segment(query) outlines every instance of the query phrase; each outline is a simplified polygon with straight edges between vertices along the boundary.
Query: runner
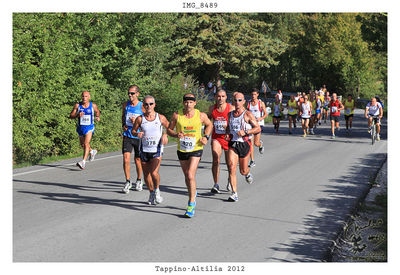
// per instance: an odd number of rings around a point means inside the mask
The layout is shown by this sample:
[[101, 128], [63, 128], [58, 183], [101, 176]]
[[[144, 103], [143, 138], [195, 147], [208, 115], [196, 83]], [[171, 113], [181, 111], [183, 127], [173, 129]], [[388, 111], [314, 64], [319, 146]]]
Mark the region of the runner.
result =
[[[188, 206], [186, 211], [185, 216], [190, 218], [194, 216], [196, 203], [196, 182], [195, 177], [198, 165], [203, 152], [203, 145], [207, 144], [209, 138], [212, 130], [212, 123], [209, 119], [206, 114], [201, 112], [195, 108], [196, 104], [196, 97], [191, 93], [183, 95], [183, 110], [174, 113], [167, 130], [168, 135], [179, 139], [177, 153], [180, 164], [185, 177], [185, 182], [188, 190], [189, 196]], [[201, 132], [202, 124], [206, 125], [204, 131], [205, 136], [202, 137]]]
[[312, 105], [311, 117], [309, 123], [310, 134], [312, 135], [316, 134], [314, 132], [314, 123], [316, 115], [316, 111], [317, 103], [314, 91], [310, 91], [309, 98], [310, 96], [309, 100]]
[[75, 164], [81, 169], [85, 169], [86, 160], [90, 161], [94, 160], [97, 150], [91, 149], [90, 144], [91, 139], [95, 131], [94, 122], [94, 118], [96, 121], [100, 121], [100, 112], [96, 104], [91, 102], [90, 92], [84, 90], [81, 95], [82, 100], [80, 103], [76, 103], [71, 112], [69, 118], [74, 119], [79, 118], [77, 124], [77, 128], [76, 130], [79, 136], [80, 144], [83, 149], [83, 159]]
[[344, 109], [343, 104], [337, 99], [337, 95], [338, 94], [334, 93], [332, 94], [332, 98], [329, 104], [330, 112], [331, 127], [332, 135], [332, 139], [335, 139], [335, 127], [338, 132], [339, 130], [339, 123], [340, 111]]
[[238, 201], [236, 172], [238, 161], [239, 163], [240, 173], [245, 176], [246, 181], [250, 184], [253, 182], [253, 177], [250, 172], [250, 168], [248, 166], [250, 148], [249, 135], [259, 133], [261, 129], [257, 120], [252, 113], [246, 110], [244, 105], [245, 101], [244, 95], [238, 91], [234, 95], [233, 103], [236, 109], [228, 114], [229, 122], [226, 132], [226, 140], [229, 140], [228, 160], [229, 170], [229, 178], [232, 189], [232, 194], [227, 200], [237, 202]]
[[290, 97], [290, 99], [287, 104], [288, 108], [289, 129], [289, 133], [291, 136], [292, 132], [292, 125], [293, 123], [293, 127], [296, 128], [296, 121], [297, 113], [298, 107], [297, 109], [298, 104], [295, 99], [295, 96], [292, 94]]
[[380, 121], [383, 115], [383, 109], [382, 105], [378, 102], [377, 101], [376, 97], [372, 97], [370, 102], [367, 105], [365, 111], [365, 116], [368, 120], [368, 131], [370, 134], [372, 123], [373, 120], [376, 125], [377, 133], [377, 141], [381, 140], [380, 139]]
[[282, 91], [280, 90], [279, 89], [277, 94], [276, 94], [279, 98], [279, 102], [282, 103], [283, 97]]
[[[149, 205], [154, 205], [162, 203], [163, 199], [161, 196], [159, 188], [160, 184], [160, 179], [159, 170], [163, 153], [163, 146], [168, 143], [168, 138], [166, 133], [163, 134], [162, 127], [168, 128], [169, 124], [168, 120], [162, 115], [155, 112], [155, 106], [156, 106], [154, 97], [149, 95], [144, 97], [143, 104], [145, 110], [143, 115], [137, 117], [131, 131], [132, 135], [141, 139], [140, 146], [140, 157], [143, 170], [144, 179], [150, 193], [148, 201]], [[139, 127], [141, 131], [138, 131]]]
[[308, 100], [308, 95], [304, 95], [303, 98], [304, 102], [301, 103], [299, 109], [299, 117], [301, 117], [302, 121], [303, 137], [306, 137], [309, 132], [309, 124], [311, 116], [312, 110], [312, 105]]
[[251, 139], [252, 147], [251, 145], [250, 162], [249, 167], [253, 167], [256, 165], [254, 159], [254, 146], [260, 147], [259, 148], [259, 153], [262, 154], [264, 153], [263, 141], [261, 139], [261, 134], [264, 124], [264, 120], [267, 116], [268, 115], [266, 109], [265, 103], [262, 100], [258, 99], [259, 94], [258, 89], [254, 88], [251, 94], [252, 98], [251, 101], [248, 102], [247, 106], [247, 110], [249, 110], [254, 116], [258, 122], [260, 126], [261, 130], [258, 134], [254, 134], [254, 138]]
[[[212, 172], [214, 184], [211, 190], [212, 193], [220, 193], [219, 182], [219, 177], [220, 169], [219, 169], [221, 154], [222, 156], [222, 149], [224, 152], [226, 164], [228, 167], [228, 141], [225, 140], [225, 133], [228, 122], [228, 113], [234, 109], [233, 105], [226, 102], [227, 96], [225, 90], [219, 90], [216, 94], [215, 101], [216, 101], [215, 105], [210, 106], [208, 116], [213, 122], [214, 127], [213, 127], [211, 144], [213, 161], [212, 164]], [[228, 182], [227, 188], [229, 191], [229, 180]]]
[[128, 193], [132, 187], [132, 184], [130, 180], [130, 163], [132, 150], [134, 150], [134, 159], [136, 168], [137, 178], [135, 185], [135, 189], [138, 191], [143, 191], [143, 183], [141, 179], [142, 167], [140, 159], [139, 147], [140, 139], [137, 137], [133, 136], [131, 131], [135, 120], [137, 117], [142, 115], [144, 110], [142, 104], [138, 99], [140, 93], [138, 85], [131, 85], [128, 90], [129, 101], [122, 103], [122, 117], [123, 139], [122, 149], [123, 157], [123, 168], [126, 180], [123, 192]]
[[349, 94], [347, 98], [348, 99], [344, 101], [344, 111], [346, 123], [346, 129], [348, 134], [350, 134], [351, 133], [353, 116], [354, 114], [355, 105], [355, 101], [353, 99], [351, 94]]
[[323, 102], [323, 107], [322, 109], [323, 113], [323, 117], [324, 123], [326, 123], [329, 112], [329, 104], [331, 100], [331, 97], [329, 95], [329, 91], [326, 91], [325, 94]]
[[316, 116], [315, 129], [318, 122], [318, 125], [321, 125], [321, 115], [322, 105], [324, 101], [324, 93], [323, 91], [319, 91], [317, 97], [316, 114]]
[[274, 128], [276, 132], [276, 134], [279, 134], [279, 128], [280, 120], [282, 115], [283, 109], [282, 103], [281, 103], [278, 95], [276, 95], [275, 98], [275, 102], [273, 103], [273, 107], [272, 109], [274, 113], [273, 114], [273, 120]]

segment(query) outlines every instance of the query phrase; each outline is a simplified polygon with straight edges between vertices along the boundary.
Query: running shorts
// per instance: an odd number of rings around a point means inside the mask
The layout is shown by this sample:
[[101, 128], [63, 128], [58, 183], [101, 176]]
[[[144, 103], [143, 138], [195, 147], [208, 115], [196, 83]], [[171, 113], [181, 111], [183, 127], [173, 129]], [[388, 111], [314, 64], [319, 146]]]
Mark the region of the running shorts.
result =
[[339, 116], [331, 115], [330, 116], [330, 120], [332, 121], [333, 119], [337, 124], [339, 121]]
[[153, 153], [151, 152], [143, 152], [141, 147], [140, 154], [140, 158], [142, 162], [148, 162], [155, 158], [162, 157], [163, 153], [163, 146], [160, 141], [159, 147], [158, 145], [157, 150], [158, 151]]
[[225, 151], [228, 150], [228, 141], [224, 139], [226, 138], [217, 137], [218, 138], [213, 138], [212, 141], [214, 141], [218, 142]]
[[182, 161], [185, 160], [189, 160], [190, 157], [199, 157], [201, 158], [203, 151], [204, 150], [200, 150], [189, 152], [182, 152], [178, 150], [177, 152], [178, 158], [178, 159]]
[[250, 152], [251, 145], [250, 145], [249, 141], [239, 142], [241, 141], [230, 141], [229, 144], [229, 149], [233, 150], [239, 157], [240, 158], [245, 158]]
[[350, 117], [353, 117], [353, 114], [348, 114], [350, 115], [345, 115], [345, 120], [349, 120]]
[[76, 131], [80, 137], [83, 136], [84, 136], [91, 131], [93, 131], [92, 135], [93, 134], [94, 136], [95, 131], [94, 126], [90, 127], [81, 127], [83, 126], [79, 127], [79, 125], [76, 130]]
[[123, 137], [122, 153], [132, 153], [132, 149], [134, 149], [134, 156], [135, 158], [139, 158], [140, 156], [139, 148], [140, 144], [140, 139], [136, 138], [130, 138], [126, 136]]

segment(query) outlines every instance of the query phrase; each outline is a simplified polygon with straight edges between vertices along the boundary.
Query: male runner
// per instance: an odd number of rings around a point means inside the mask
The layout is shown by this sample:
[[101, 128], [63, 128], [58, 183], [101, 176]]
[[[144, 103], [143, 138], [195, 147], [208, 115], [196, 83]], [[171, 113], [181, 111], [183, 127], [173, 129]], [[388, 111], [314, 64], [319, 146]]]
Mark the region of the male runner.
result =
[[273, 120], [274, 128], [276, 132], [276, 134], [279, 134], [279, 129], [280, 121], [282, 114], [283, 110], [283, 106], [280, 100], [278, 95], [275, 96], [275, 101], [273, 104], [272, 108], [273, 116]]
[[297, 113], [298, 107], [297, 109], [298, 104], [296, 100], [295, 101], [295, 96], [293, 93], [290, 97], [290, 99], [287, 104], [288, 110], [289, 128], [289, 133], [291, 136], [292, 132], [292, 125], [293, 123], [293, 127], [296, 128], [296, 121]]
[[326, 91], [324, 96], [323, 105], [322, 112], [323, 110], [323, 117], [324, 123], [326, 123], [329, 112], [329, 104], [331, 100], [331, 97], [329, 95], [329, 91]]
[[[203, 146], [207, 144], [209, 138], [212, 130], [213, 125], [205, 113], [200, 112], [199, 110], [195, 109], [196, 103], [195, 95], [191, 93], [188, 93], [183, 96], [183, 110], [174, 113], [167, 130], [168, 135], [179, 139], [178, 144], [177, 153], [180, 164], [185, 177], [185, 182], [188, 190], [189, 196], [188, 206], [186, 211], [185, 216], [190, 218], [194, 216], [196, 203], [196, 182], [195, 177], [198, 165], [203, 152]], [[204, 132], [205, 136], [202, 136], [201, 129], [203, 124], [205, 125]]]
[[338, 132], [339, 130], [339, 123], [340, 111], [344, 109], [344, 107], [342, 103], [337, 99], [337, 95], [338, 94], [334, 93], [332, 94], [332, 98], [329, 104], [330, 111], [331, 129], [332, 135], [332, 139], [335, 139], [335, 127]]
[[95, 131], [94, 122], [94, 117], [98, 121], [100, 121], [100, 112], [96, 104], [90, 101], [90, 92], [84, 90], [81, 95], [82, 100], [80, 103], [76, 103], [71, 112], [69, 118], [73, 119], [78, 118], [77, 126], [76, 130], [79, 136], [80, 144], [83, 149], [83, 159], [76, 164], [81, 170], [85, 169], [86, 160], [90, 161], [94, 160], [97, 150], [91, 149], [90, 144], [91, 139]]
[[299, 108], [299, 117], [301, 117], [302, 121], [303, 137], [306, 137], [309, 132], [309, 124], [311, 117], [312, 110], [312, 106], [311, 102], [308, 101], [308, 95], [304, 95], [303, 98], [304, 102], [300, 103]]
[[141, 179], [142, 167], [139, 154], [139, 148], [140, 138], [133, 136], [131, 131], [136, 118], [142, 115], [144, 110], [142, 104], [138, 98], [140, 93], [138, 85], [131, 85], [128, 90], [129, 101], [122, 103], [122, 117], [123, 139], [122, 151], [123, 155], [123, 168], [126, 180], [123, 192], [128, 193], [132, 186], [130, 179], [130, 163], [132, 150], [134, 150], [134, 159], [136, 168], [137, 178], [135, 185], [135, 189], [138, 191], [143, 191], [143, 183]]
[[[140, 146], [140, 157], [143, 171], [144, 179], [150, 193], [148, 203], [152, 205], [160, 204], [163, 200], [159, 191], [160, 179], [159, 170], [163, 152], [163, 146], [168, 143], [167, 133], [163, 134], [163, 127], [168, 128], [169, 124], [168, 120], [162, 115], [155, 112], [155, 106], [156, 106], [154, 97], [148, 95], [143, 99], [144, 114], [136, 118], [135, 122], [131, 131], [132, 135], [141, 139]], [[138, 132], [139, 127], [141, 131]]]
[[253, 139], [251, 139], [252, 146], [251, 146], [249, 167], [254, 167], [256, 164], [254, 160], [254, 146], [260, 147], [259, 148], [259, 153], [262, 154], [264, 153], [263, 141], [261, 139], [261, 135], [262, 129], [264, 125], [264, 120], [267, 116], [268, 115], [266, 109], [265, 103], [262, 100], [258, 99], [259, 94], [258, 89], [254, 88], [251, 94], [252, 99], [248, 102], [247, 106], [247, 110], [249, 110], [254, 115], [260, 126], [261, 130], [259, 133], [255, 134]]
[[261, 130], [259, 123], [252, 113], [246, 110], [244, 105], [245, 101], [244, 95], [237, 91], [234, 95], [233, 103], [236, 109], [228, 114], [229, 122], [226, 132], [226, 140], [229, 140], [228, 160], [229, 172], [229, 178], [232, 189], [232, 194], [228, 200], [234, 202], [238, 201], [236, 172], [238, 161], [239, 163], [240, 173], [245, 176], [246, 181], [250, 184], [253, 182], [253, 177], [250, 172], [250, 168], [248, 166], [250, 148], [249, 135], [259, 133]]
[[[213, 121], [212, 141], [211, 139], [212, 156], [213, 160], [212, 165], [212, 172], [214, 184], [211, 190], [212, 193], [220, 193], [219, 180], [219, 175], [220, 171], [219, 167], [220, 163], [220, 159], [223, 151], [225, 156], [226, 165], [228, 165], [227, 153], [228, 149], [228, 141], [225, 140], [225, 133], [228, 122], [228, 113], [234, 109], [233, 105], [226, 103], [227, 95], [225, 90], [220, 90], [216, 93], [215, 100], [215, 104], [209, 107], [208, 117]], [[229, 190], [229, 180], [227, 188]]]
[[344, 112], [346, 124], [346, 129], [348, 134], [350, 134], [351, 133], [353, 116], [354, 116], [355, 102], [351, 94], [348, 94], [348, 96], [346, 100], [344, 102]]

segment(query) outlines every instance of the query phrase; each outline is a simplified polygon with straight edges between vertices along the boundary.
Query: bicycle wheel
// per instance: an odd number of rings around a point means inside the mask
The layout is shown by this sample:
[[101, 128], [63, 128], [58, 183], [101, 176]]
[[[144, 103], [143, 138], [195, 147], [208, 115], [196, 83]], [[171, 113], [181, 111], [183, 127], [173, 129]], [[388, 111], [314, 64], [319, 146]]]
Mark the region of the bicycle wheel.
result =
[[376, 138], [376, 126], [374, 122], [371, 130], [371, 137], [372, 145], [374, 145]]

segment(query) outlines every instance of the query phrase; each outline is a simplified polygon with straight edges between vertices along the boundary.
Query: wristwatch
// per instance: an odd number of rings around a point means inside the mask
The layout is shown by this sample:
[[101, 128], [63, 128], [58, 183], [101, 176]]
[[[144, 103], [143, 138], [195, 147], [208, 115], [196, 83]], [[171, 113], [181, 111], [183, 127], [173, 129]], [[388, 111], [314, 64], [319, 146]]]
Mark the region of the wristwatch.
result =
[[208, 141], [210, 139], [210, 135], [205, 135], [204, 138], [205, 136]]

